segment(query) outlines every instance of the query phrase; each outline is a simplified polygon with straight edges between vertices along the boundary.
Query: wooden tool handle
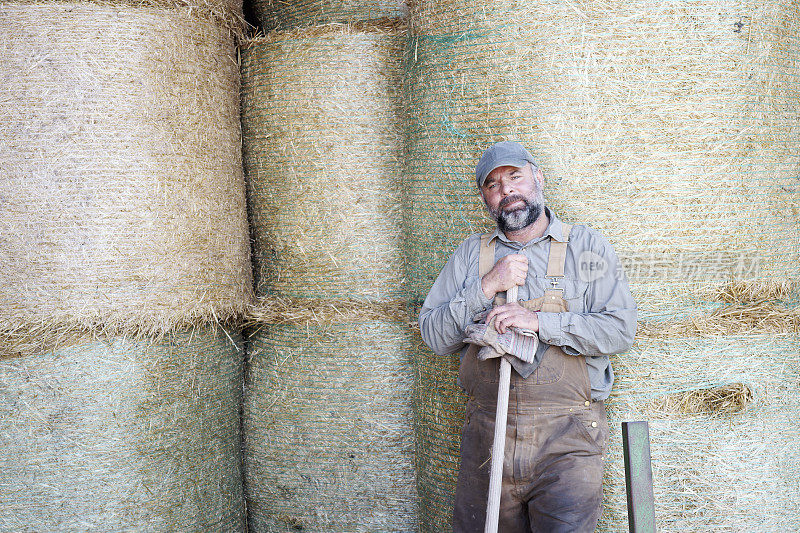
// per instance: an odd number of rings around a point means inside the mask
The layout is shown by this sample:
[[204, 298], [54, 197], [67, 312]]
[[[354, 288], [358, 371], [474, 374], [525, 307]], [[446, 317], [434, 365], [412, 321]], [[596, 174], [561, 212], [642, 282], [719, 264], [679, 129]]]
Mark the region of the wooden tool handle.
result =
[[[510, 388], [511, 366], [505, 357], [501, 357], [494, 436], [491, 458], [491, 469], [485, 528], [485, 533], [497, 533], [498, 529], [501, 485], [504, 459], [509, 394]], [[518, 287], [514, 286], [507, 291], [507, 303], [517, 302], [518, 297]]]

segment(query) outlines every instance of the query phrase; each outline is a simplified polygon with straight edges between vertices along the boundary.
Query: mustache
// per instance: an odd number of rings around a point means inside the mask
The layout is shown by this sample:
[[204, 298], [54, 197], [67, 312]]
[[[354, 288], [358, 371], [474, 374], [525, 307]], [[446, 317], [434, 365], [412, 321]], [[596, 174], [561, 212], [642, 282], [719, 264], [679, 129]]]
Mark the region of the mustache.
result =
[[522, 195], [518, 194], [513, 195], [509, 196], [500, 201], [498, 208], [502, 208], [508, 205], [517, 201], [521, 201], [527, 205], [529, 204], [526, 199]]

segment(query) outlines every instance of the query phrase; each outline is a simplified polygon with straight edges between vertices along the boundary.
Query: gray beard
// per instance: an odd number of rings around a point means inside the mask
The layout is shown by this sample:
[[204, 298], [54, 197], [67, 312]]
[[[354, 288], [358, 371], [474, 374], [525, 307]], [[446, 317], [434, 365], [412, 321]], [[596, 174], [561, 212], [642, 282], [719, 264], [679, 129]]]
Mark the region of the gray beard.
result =
[[530, 200], [520, 196], [515, 196], [504, 199], [509, 203], [519, 200], [524, 201], [524, 206], [512, 211], [503, 211], [502, 206], [495, 210], [490, 210], [491, 217], [497, 222], [498, 228], [503, 232], [509, 232], [518, 231], [534, 223], [543, 212], [544, 205], [540, 198], [535, 198]]

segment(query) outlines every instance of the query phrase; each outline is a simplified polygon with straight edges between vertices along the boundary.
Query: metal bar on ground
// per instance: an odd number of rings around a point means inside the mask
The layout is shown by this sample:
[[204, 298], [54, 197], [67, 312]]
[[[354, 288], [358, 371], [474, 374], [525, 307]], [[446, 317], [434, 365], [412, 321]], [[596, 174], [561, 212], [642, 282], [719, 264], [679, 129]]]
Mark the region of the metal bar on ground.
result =
[[652, 472], [650, 449], [649, 428], [647, 421], [635, 421], [633, 422], [622, 422], [623, 455], [624, 459], [628, 511], [629, 531], [637, 533], [656, 533]]

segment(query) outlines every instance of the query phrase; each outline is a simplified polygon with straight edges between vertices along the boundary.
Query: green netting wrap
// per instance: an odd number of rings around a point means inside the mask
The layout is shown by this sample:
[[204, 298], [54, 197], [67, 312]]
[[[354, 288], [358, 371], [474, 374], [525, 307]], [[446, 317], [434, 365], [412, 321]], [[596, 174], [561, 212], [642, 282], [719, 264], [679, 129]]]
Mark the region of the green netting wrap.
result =
[[14, 0], [4, 3], [23, 5], [33, 5], [60, 4], [67, 7], [74, 5], [82, 5], [92, 4], [107, 7], [126, 9], [132, 7], [141, 9], [154, 8], [188, 8], [191, 12], [200, 16], [222, 22], [238, 35], [242, 32], [244, 24], [242, 0]]
[[406, 16], [408, 11], [405, 0], [251, 0], [250, 6], [258, 24], [265, 30], [280, 29], [288, 29], [330, 23], [349, 23], [390, 18], [398, 18]]
[[618, 379], [616, 389], [608, 403], [612, 433], [609, 451], [606, 457], [605, 508], [599, 530], [619, 531], [627, 528], [627, 517], [620, 426], [622, 420], [649, 420], [657, 527], [659, 531], [791, 531], [799, 529], [800, 485], [797, 480], [800, 469], [800, 427], [797, 422], [800, 415], [800, 353], [797, 336], [752, 335], [712, 339], [639, 340], [631, 352], [614, 358]]
[[227, 28], [189, 8], [133, 6], [111, 2], [0, 2], [0, 114], [4, 125], [0, 130], [0, 333], [52, 336], [59, 328], [154, 334], [238, 316], [252, 298], [252, 275], [241, 154], [241, 133], [238, 96], [239, 78], [234, 40]]
[[[800, 526], [797, 510], [800, 503], [797, 474], [800, 469], [800, 455], [796, 446], [800, 435], [797, 424], [799, 412], [796, 401], [790, 404], [755, 408], [729, 418], [695, 415], [673, 420], [652, 419], [659, 413], [648, 413], [649, 419], [657, 531], [684, 532], [797, 531]], [[597, 531], [627, 531], [627, 518], [621, 438], [618, 427], [623, 419], [611, 412], [610, 423], [615, 427], [606, 461], [604, 512]]]
[[431, 533], [449, 531], [452, 526], [452, 514], [459, 462], [462, 425], [464, 421], [466, 397], [457, 385], [459, 358], [457, 354], [438, 356], [425, 346], [417, 330], [414, 336], [414, 362], [415, 370], [414, 405], [416, 450], [415, 461], [419, 502], [421, 531]]
[[[800, 412], [800, 353], [797, 335], [749, 335], [725, 337], [652, 339], [639, 337], [630, 352], [611, 358], [616, 374], [615, 389], [607, 403], [611, 436], [606, 462], [604, 508], [599, 531], [618, 531], [627, 529], [624, 475], [621, 446], [620, 422], [624, 420], [650, 420], [658, 531], [760, 531], [760, 524], [782, 524], [777, 530], [794, 530], [800, 523], [795, 511], [800, 500], [800, 487], [796, 482], [800, 466], [800, 452], [796, 447], [800, 434], [797, 422]], [[422, 531], [450, 532], [465, 398], [456, 385], [458, 355], [434, 356], [417, 336], [415, 354], [418, 383], [415, 392], [417, 455], [416, 459]], [[761, 505], [762, 499], [769, 499], [769, 505]]]
[[413, 461], [411, 391], [413, 378], [410, 357], [410, 333], [407, 324], [378, 321], [340, 321], [336, 322], [308, 322], [264, 327], [251, 335], [245, 386], [244, 419], [245, 476], [250, 530], [262, 532], [304, 531], [309, 532], [330, 532], [415, 531], [417, 516]]
[[258, 294], [287, 297], [380, 299], [400, 294], [402, 276], [400, 174], [402, 148], [398, 101], [401, 54], [401, 26], [389, 23], [333, 25], [276, 33], [246, 43], [242, 51], [244, 159], [249, 182], [251, 223]]
[[[794, 373], [800, 362], [800, 349], [797, 345], [798, 335], [769, 335], [753, 332], [743, 335], [696, 338], [685, 337], [667, 338], [654, 338], [638, 337], [630, 352], [611, 357], [616, 376], [612, 396], [616, 409], [632, 419], [641, 414], [640, 409], [659, 410], [664, 413], [700, 413], [712, 410], [718, 414], [722, 411], [734, 412], [752, 402], [767, 403], [773, 400], [788, 404], [800, 398], [794, 396], [796, 386], [800, 386]], [[747, 398], [739, 402], [732, 402], [729, 410], [716, 405], [711, 409], [702, 403], [700, 397], [695, 405], [682, 405], [669, 400], [691, 391], [719, 389], [734, 384], [745, 385], [740, 390]]]
[[720, 285], [710, 290], [698, 291], [697, 295], [698, 304], [663, 316], [640, 321], [638, 331], [641, 336], [658, 337], [729, 335], [760, 333], [769, 333], [777, 335], [800, 334], [800, 286], [795, 282], [734, 282]]
[[13, 357], [0, 355], [0, 531], [242, 531], [245, 527], [241, 466], [239, 409], [241, 402], [242, 348], [239, 334], [201, 329], [168, 335], [158, 342], [118, 338], [87, 340], [49, 352], [27, 353]]
[[474, 167], [482, 150], [496, 140], [519, 140], [533, 152], [544, 171], [546, 202], [567, 222], [590, 224], [607, 236], [622, 259], [643, 314], [669, 314], [672, 302], [689, 299], [697, 285], [729, 281], [800, 279], [800, 123], [796, 111], [800, 102], [799, 8], [796, 2], [777, 0], [629, 2], [492, 1], [488, 3], [421, 1], [411, 11], [415, 34], [407, 48], [408, 158], [405, 173], [409, 288], [413, 298], [422, 298], [449, 254], [464, 237], [489, 225], [475, 191]]

